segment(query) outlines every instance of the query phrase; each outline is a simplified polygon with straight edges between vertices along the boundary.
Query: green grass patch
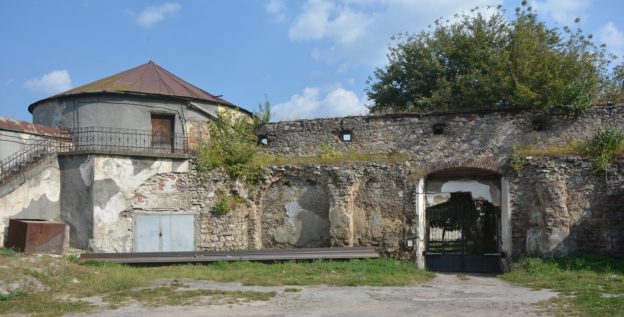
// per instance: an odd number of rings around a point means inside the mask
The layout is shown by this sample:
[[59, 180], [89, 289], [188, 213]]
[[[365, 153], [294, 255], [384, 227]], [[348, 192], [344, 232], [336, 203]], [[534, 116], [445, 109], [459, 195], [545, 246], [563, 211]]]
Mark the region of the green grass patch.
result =
[[525, 258], [515, 264], [512, 272], [501, 275], [500, 278], [521, 285], [538, 289], [551, 289], [562, 293], [558, 298], [542, 303], [547, 310], [557, 315], [564, 316], [624, 316], [624, 261], [596, 255], [578, 253], [566, 257], [550, 258]]
[[256, 163], [261, 166], [272, 165], [279, 165], [292, 164], [296, 165], [311, 164], [335, 164], [343, 162], [404, 162], [409, 158], [404, 154], [395, 152], [391, 153], [374, 153], [353, 151], [341, 152], [332, 150], [328, 150], [324, 148], [319, 155], [313, 156], [303, 156], [295, 157], [271, 155], [264, 153], [257, 153]]
[[34, 280], [39, 281], [40, 288], [25, 289], [23, 294], [7, 295], [0, 303], [0, 314], [21, 313], [37, 316], [59, 316], [74, 312], [86, 312], [100, 308], [80, 299], [96, 296], [101, 297], [107, 305], [134, 300], [147, 305], [182, 305], [201, 299], [202, 304], [265, 300], [275, 296], [275, 292], [224, 291], [199, 289], [193, 290], [185, 288], [183, 283], [158, 284], [154, 282], [162, 279], [183, 280], [210, 280], [224, 282], [238, 282], [248, 285], [275, 286], [282, 285], [312, 285], [321, 284], [341, 286], [371, 285], [378, 286], [396, 286], [414, 284], [429, 280], [435, 274], [417, 269], [413, 262], [395, 260], [387, 258], [364, 260], [336, 261], [290, 262], [268, 264], [253, 262], [222, 262], [205, 265], [187, 264], [164, 266], [140, 267], [93, 261], [81, 264], [67, 257], [27, 256], [0, 257], [0, 284]]
[[297, 288], [286, 288], [285, 287], [284, 292], [299, 292], [303, 289]]
[[0, 247], [0, 256], [9, 257], [13, 257], [18, 255], [20, 253], [15, 250], [10, 248], [3, 247]]

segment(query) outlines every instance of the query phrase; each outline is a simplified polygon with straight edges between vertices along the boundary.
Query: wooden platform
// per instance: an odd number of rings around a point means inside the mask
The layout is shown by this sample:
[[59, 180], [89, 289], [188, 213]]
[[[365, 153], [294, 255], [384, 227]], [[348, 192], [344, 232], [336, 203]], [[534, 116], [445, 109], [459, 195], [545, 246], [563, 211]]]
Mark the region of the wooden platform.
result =
[[338, 247], [336, 248], [303, 248], [281, 249], [246, 250], [236, 251], [215, 251], [193, 252], [162, 252], [116, 253], [84, 253], [80, 255], [80, 262], [91, 261], [103, 261], [128, 264], [148, 264], [152, 263], [156, 264], [177, 263], [196, 263], [226, 261], [239, 261], [243, 260], [252, 261], [274, 261], [297, 260], [332, 259], [358, 259], [377, 258], [380, 256], [374, 247]]

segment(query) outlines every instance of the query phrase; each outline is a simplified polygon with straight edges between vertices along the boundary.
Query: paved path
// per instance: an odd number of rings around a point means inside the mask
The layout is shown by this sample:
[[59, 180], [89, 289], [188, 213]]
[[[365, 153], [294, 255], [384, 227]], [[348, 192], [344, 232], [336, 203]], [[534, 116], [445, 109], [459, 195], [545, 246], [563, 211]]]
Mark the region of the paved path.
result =
[[146, 308], [136, 305], [132, 305], [113, 311], [100, 312], [94, 315], [101, 317], [136, 316], [162, 317], [167, 316], [183, 317], [218, 316], [339, 316], [343, 317], [386, 316], [458, 316], [462, 317], [509, 316], [542, 316], [533, 304], [557, 296], [553, 292], [545, 290], [537, 291], [511, 285], [492, 276], [468, 275], [469, 280], [461, 280], [454, 274], [438, 274], [436, 278], [425, 284], [406, 287], [347, 287], [303, 286], [300, 292], [282, 292], [287, 287], [249, 287], [238, 284], [203, 281], [188, 281], [188, 285], [192, 288], [238, 290], [277, 291], [278, 295], [269, 301], [245, 304], [200, 306]]

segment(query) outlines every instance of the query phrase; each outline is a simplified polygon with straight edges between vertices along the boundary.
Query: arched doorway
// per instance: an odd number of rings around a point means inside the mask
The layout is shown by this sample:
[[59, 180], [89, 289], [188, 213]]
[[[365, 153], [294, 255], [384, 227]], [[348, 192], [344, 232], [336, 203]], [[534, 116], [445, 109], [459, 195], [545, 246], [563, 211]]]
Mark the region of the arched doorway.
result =
[[501, 176], [488, 170], [472, 168], [452, 168], [429, 174], [425, 180], [425, 262], [426, 268], [433, 271], [448, 272], [499, 272], [501, 256]]

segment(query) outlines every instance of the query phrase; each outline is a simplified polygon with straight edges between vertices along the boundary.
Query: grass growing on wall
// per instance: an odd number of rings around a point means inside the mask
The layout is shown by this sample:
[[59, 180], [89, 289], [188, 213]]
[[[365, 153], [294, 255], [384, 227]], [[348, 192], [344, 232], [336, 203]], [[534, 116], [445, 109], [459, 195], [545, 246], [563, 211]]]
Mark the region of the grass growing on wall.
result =
[[603, 127], [596, 131], [590, 139], [585, 141], [577, 140], [572, 140], [565, 144], [554, 145], [544, 147], [530, 146], [532, 145], [520, 146], [515, 143], [510, 154], [510, 159], [513, 170], [518, 173], [528, 162], [526, 156], [545, 157], [557, 157], [567, 155], [583, 155], [592, 158], [593, 167], [595, 171], [605, 171], [608, 167], [609, 162], [619, 155], [624, 154], [624, 133], [617, 129], [612, 127]]
[[616, 259], [595, 255], [579, 253], [564, 257], [554, 258], [525, 258], [515, 264], [512, 272], [498, 276], [505, 280], [524, 286], [539, 289], [551, 289], [561, 293], [558, 297], [542, 304], [547, 310], [558, 316], [622, 316], [624, 312], [624, 260]]
[[408, 158], [402, 153], [369, 153], [353, 151], [344, 152], [338, 151], [329, 144], [323, 144], [318, 154], [314, 156], [296, 157], [273, 155], [261, 151], [257, 143], [257, 137], [253, 132], [255, 124], [243, 116], [234, 117], [225, 112], [219, 114], [217, 118], [209, 123], [210, 140], [200, 145], [199, 150], [197, 154], [199, 169], [203, 171], [207, 171], [217, 168], [223, 168], [233, 177], [244, 177], [251, 182], [258, 181], [262, 168], [268, 165], [301, 164], [333, 164], [343, 162], [367, 162], [371, 161], [392, 162], [402, 162]]
[[[70, 313], [116, 308], [123, 305], [128, 301], [134, 301], [144, 305], [183, 305], [201, 300], [200, 304], [223, 304], [262, 300], [267, 300], [278, 295], [273, 291], [250, 291], [187, 288], [185, 280], [210, 280], [224, 282], [236, 282], [248, 285], [274, 286], [281, 285], [377, 285], [407, 285], [428, 281], [434, 274], [416, 268], [413, 262], [395, 260], [387, 258], [367, 260], [338, 261], [290, 262], [268, 264], [249, 262], [225, 262], [202, 265], [187, 264], [153, 267], [140, 267], [98, 262], [79, 264], [70, 259], [61, 257], [20, 255], [14, 256], [0, 255], [0, 286], [17, 284], [23, 287], [0, 297], [0, 314], [26, 314], [36, 316], [60, 316]], [[102, 304], [96, 305], [86, 299], [96, 297], [102, 299]]]

